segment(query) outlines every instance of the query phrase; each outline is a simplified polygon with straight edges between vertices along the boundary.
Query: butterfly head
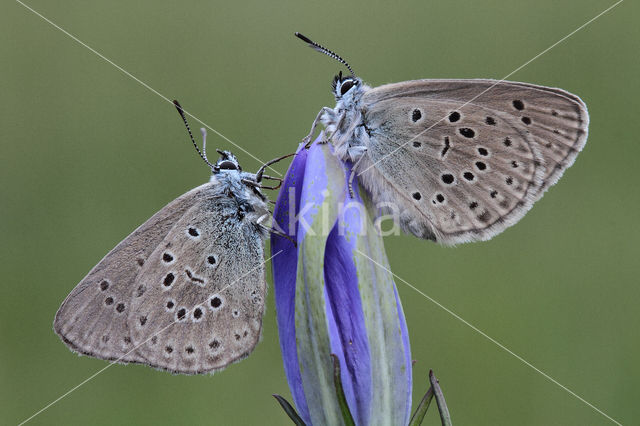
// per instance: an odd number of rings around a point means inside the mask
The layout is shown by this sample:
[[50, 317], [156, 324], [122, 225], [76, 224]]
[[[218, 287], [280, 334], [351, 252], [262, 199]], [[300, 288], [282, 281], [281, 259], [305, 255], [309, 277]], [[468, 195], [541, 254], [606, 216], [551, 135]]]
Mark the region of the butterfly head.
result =
[[242, 170], [236, 157], [231, 152], [227, 151], [217, 150], [220, 155], [220, 157], [214, 166], [212, 170], [213, 174], [218, 174], [224, 172], [232, 171], [236, 171], [241, 172]]
[[336, 100], [340, 100], [345, 98], [352, 97], [358, 92], [362, 85], [362, 82], [359, 78], [352, 75], [345, 76], [344, 77], [340, 71], [339, 74], [334, 77], [332, 84], [332, 91]]

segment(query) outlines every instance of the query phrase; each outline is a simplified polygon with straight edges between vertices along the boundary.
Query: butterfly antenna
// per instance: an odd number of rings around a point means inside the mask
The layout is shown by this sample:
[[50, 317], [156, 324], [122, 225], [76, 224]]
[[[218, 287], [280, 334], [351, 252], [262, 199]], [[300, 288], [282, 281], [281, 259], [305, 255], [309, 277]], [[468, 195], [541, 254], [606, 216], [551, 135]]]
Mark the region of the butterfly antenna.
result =
[[310, 47], [317, 51], [325, 54], [338, 61], [344, 65], [351, 73], [355, 77], [355, 73], [351, 67], [344, 59], [334, 52], [314, 42], [310, 39], [299, 32], [295, 32], [295, 36], [307, 43], [309, 47]]
[[207, 133], [206, 128], [202, 127], [204, 128], [200, 128], [201, 133], [202, 137], [202, 154], [205, 160], [210, 164], [206, 153], [206, 141]]
[[[214, 167], [209, 161], [206, 156], [202, 153], [198, 147], [186, 118], [184, 111], [182, 107], [176, 99], [173, 102], [183, 121], [185, 125], [191, 140], [196, 150], [205, 163], [210, 166], [212, 170]], [[203, 152], [205, 147], [206, 141], [206, 130], [203, 134]]]
[[262, 166], [260, 168], [256, 174], [255, 177], [257, 183], [261, 182], [263, 175], [264, 171], [267, 167], [284, 159], [295, 155], [297, 154], [297, 152], [295, 153], [288, 154], [269, 161]]

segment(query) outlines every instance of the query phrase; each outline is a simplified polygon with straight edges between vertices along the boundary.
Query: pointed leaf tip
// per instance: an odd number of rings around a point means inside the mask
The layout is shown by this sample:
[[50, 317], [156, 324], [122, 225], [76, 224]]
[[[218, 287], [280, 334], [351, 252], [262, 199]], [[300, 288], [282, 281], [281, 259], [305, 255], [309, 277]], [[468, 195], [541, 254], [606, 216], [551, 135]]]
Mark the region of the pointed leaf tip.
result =
[[431, 385], [433, 389], [441, 420], [443, 426], [451, 426], [452, 424], [451, 418], [448, 409], [443, 393], [439, 385], [439, 382], [435, 376], [432, 369], [430, 370], [429, 377]]
[[307, 426], [295, 410], [287, 400], [283, 397], [277, 394], [271, 395], [275, 398], [284, 410], [285, 412], [294, 423], [297, 426]]

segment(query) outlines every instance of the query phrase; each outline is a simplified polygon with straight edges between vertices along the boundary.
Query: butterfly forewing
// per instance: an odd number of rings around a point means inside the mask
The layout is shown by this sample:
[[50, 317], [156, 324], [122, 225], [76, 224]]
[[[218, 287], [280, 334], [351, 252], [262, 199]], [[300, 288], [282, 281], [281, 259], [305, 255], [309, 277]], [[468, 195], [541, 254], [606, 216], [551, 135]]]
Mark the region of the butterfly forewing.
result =
[[236, 215], [237, 211], [225, 211], [218, 200], [204, 200], [187, 211], [150, 256], [136, 284], [141, 291], [134, 296], [128, 322], [134, 343], [149, 365], [174, 372], [190, 374], [201, 373], [220, 369], [247, 356], [259, 342], [266, 289], [263, 264], [262, 232], [248, 220], [227, 220], [229, 215]]
[[512, 117], [514, 123], [530, 133], [538, 144], [546, 164], [546, 173], [543, 184], [543, 189], [556, 182], [566, 168], [572, 165], [577, 155], [586, 143], [589, 119], [586, 107], [580, 98], [564, 90], [525, 83], [480, 79], [458, 80], [446, 80], [420, 80], [384, 85], [367, 91], [361, 101], [369, 107], [374, 108], [377, 103], [386, 99], [414, 98], [452, 101], [461, 106], [469, 102], [488, 109], [502, 112]]
[[54, 323], [54, 329], [71, 350], [102, 359], [126, 362], [147, 362], [134, 349], [127, 320], [131, 308], [130, 302], [137, 280], [149, 257], [184, 213], [201, 195], [207, 183], [181, 196], [158, 212], [109, 252], [69, 294], [57, 312]]
[[526, 84], [485, 80], [423, 80], [387, 85], [367, 91], [363, 96], [364, 120], [369, 137], [366, 160], [359, 164], [363, 179], [378, 201], [397, 202], [401, 210], [400, 222], [406, 230], [420, 237], [434, 239], [446, 244], [487, 239], [519, 220], [548, 187], [553, 184], [572, 163], [585, 142], [588, 123], [586, 108], [579, 98], [564, 91]]

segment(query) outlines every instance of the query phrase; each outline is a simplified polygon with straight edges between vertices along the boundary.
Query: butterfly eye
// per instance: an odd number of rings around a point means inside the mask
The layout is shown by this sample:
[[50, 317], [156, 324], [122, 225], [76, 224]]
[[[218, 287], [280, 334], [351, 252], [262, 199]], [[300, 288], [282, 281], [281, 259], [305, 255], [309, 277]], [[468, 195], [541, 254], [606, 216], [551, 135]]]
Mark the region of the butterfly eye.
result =
[[218, 168], [220, 169], [229, 170], [237, 170], [237, 166], [234, 162], [230, 161], [223, 161], [218, 164]]
[[347, 80], [345, 81], [344, 81], [340, 88], [341, 95], [343, 95], [349, 91], [355, 84], [356, 83], [352, 80]]

